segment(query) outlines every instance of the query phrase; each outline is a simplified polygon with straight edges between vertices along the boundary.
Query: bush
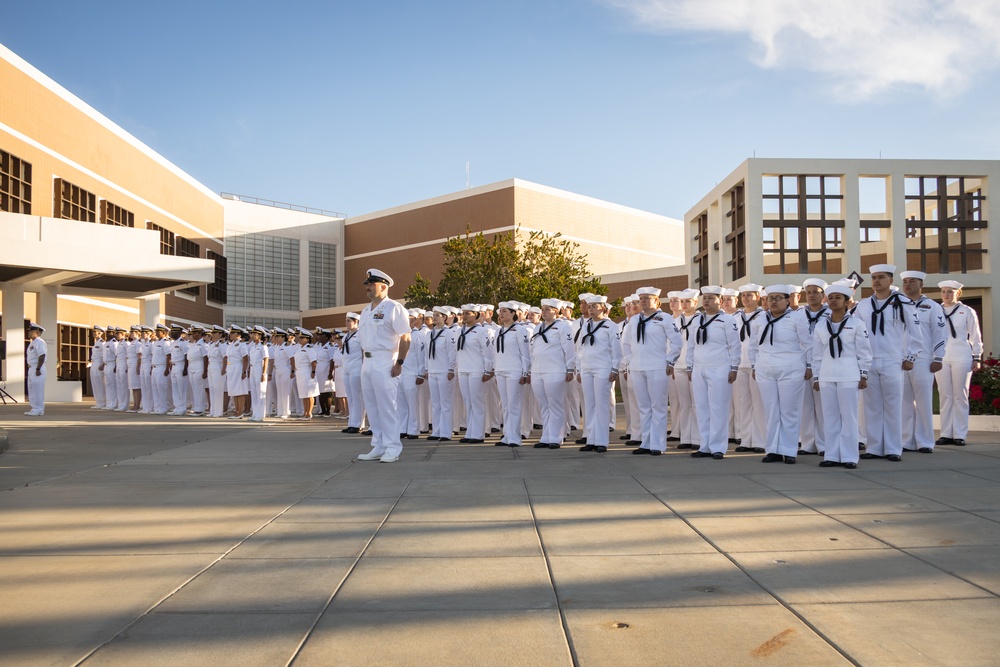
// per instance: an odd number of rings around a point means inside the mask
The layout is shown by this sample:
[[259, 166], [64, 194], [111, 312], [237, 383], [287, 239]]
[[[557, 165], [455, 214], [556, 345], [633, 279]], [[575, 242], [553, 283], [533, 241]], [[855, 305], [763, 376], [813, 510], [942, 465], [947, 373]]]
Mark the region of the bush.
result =
[[972, 374], [969, 393], [970, 397], [970, 414], [977, 415], [1000, 415], [1000, 360], [991, 355], [984, 360], [980, 369]]

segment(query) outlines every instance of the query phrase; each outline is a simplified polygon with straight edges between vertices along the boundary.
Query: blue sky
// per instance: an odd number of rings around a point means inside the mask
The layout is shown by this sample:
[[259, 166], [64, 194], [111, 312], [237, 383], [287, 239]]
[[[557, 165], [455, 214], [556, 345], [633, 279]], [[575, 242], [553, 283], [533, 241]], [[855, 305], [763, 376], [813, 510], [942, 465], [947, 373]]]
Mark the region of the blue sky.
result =
[[8, 3], [0, 23], [0, 42], [211, 188], [334, 210], [356, 215], [464, 189], [466, 160], [475, 186], [515, 177], [678, 218], [747, 156], [1000, 159], [1000, 40], [1000, 0], [506, 0], [502, 2], [256, 2], [191, 1], [85, 3], [56, 1]]

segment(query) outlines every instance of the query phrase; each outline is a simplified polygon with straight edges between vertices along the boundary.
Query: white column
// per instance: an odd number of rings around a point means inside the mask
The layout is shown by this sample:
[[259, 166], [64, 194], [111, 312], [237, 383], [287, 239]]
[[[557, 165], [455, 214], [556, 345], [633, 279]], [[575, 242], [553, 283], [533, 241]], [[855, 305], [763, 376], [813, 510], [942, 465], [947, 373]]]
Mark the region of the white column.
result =
[[6, 384], [5, 389], [14, 399], [21, 402], [25, 400], [24, 384], [25, 380], [24, 329], [24, 288], [21, 284], [4, 283], [2, 289], [2, 313], [3, 329], [0, 334], [6, 343], [7, 352], [3, 370], [3, 378]]
[[160, 323], [161, 307], [161, 294], [154, 294], [156, 295], [138, 297], [139, 309], [139, 323], [154, 328]]
[[82, 400], [82, 382], [58, 381], [58, 366], [60, 358], [58, 314], [58, 299], [59, 287], [43, 285], [37, 288], [37, 323], [44, 327], [45, 331], [42, 336], [47, 346], [45, 396], [47, 402], [78, 402]]

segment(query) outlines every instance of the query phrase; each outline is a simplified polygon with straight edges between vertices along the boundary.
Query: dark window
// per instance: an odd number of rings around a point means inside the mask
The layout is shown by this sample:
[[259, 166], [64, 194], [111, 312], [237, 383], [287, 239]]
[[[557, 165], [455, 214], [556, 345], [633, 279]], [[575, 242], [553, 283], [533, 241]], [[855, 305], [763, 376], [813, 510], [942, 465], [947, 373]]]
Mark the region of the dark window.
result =
[[228, 279], [227, 258], [222, 255], [209, 250], [206, 254], [208, 259], [214, 260], [215, 264], [215, 282], [208, 286], [207, 298], [218, 303], [227, 304]]
[[66, 219], [90, 222], [97, 222], [97, 199], [96, 195], [60, 178], [55, 178], [54, 183], [54, 217]]
[[125, 227], [134, 228], [134, 214], [127, 210], [114, 204], [107, 200], [101, 200], [100, 205], [100, 223], [108, 225]]
[[842, 231], [845, 225], [843, 208], [842, 177], [838, 175], [777, 175], [763, 177], [763, 201], [764, 219], [763, 224], [765, 273], [777, 274], [790, 273], [841, 273], [843, 246]]
[[693, 258], [693, 266], [695, 274], [695, 284], [701, 286], [705, 286], [709, 284], [708, 260], [708, 216], [706, 212], [694, 219], [694, 223], [696, 230], [693, 239], [695, 243], [696, 253]]
[[85, 327], [60, 324], [58, 328], [58, 345], [57, 376], [59, 380], [74, 381], [82, 381], [84, 393], [89, 393], [89, 375], [87, 367], [91, 347], [93, 343], [91, 330]]
[[[200, 245], [190, 240], [180, 236], [176, 236], [176, 256], [198, 258], [200, 257]], [[200, 286], [195, 286], [177, 290], [184, 293], [197, 296], [200, 290]]]
[[905, 195], [907, 215], [906, 230], [907, 243], [907, 269], [931, 273], [965, 272], [983, 269], [983, 256], [987, 252], [983, 245], [983, 232], [987, 227], [987, 222], [983, 217], [983, 202], [987, 199], [983, 193], [983, 178], [935, 176], [931, 177], [906, 177], [905, 182]]
[[724, 238], [729, 247], [730, 258], [726, 265], [731, 268], [730, 281], [736, 281], [747, 275], [746, 260], [745, 194], [742, 182], [729, 192], [730, 208], [726, 215], [730, 220], [730, 233]]
[[0, 211], [29, 214], [31, 213], [31, 197], [32, 165], [17, 157], [0, 149]]
[[158, 231], [160, 235], [160, 254], [165, 255], [175, 255], [175, 234], [172, 232], [148, 220], [145, 227], [149, 230]]

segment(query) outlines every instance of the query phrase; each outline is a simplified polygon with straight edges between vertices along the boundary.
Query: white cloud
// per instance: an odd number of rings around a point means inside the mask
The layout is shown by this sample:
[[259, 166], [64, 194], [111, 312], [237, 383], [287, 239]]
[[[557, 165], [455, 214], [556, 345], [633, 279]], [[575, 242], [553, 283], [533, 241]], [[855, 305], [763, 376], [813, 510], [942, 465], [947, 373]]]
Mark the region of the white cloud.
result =
[[1000, 0], [603, 0], [610, 5], [628, 11], [643, 28], [659, 32], [711, 32], [747, 35], [761, 49], [754, 59], [763, 68], [798, 68], [825, 73], [832, 79], [837, 95], [866, 98], [893, 88], [916, 87], [944, 97], [969, 88], [977, 74], [1000, 66]]

